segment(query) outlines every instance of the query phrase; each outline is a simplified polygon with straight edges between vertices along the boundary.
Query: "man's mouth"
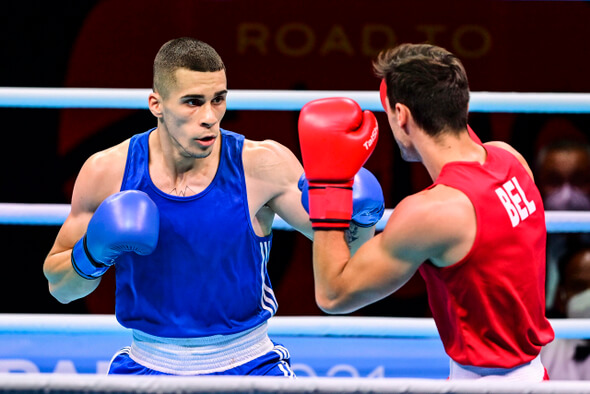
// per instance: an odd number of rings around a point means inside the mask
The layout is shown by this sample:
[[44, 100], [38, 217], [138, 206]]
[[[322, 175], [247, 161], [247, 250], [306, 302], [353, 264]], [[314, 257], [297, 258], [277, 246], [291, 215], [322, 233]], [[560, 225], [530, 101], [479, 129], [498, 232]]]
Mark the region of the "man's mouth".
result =
[[214, 136], [206, 136], [204, 137], [195, 139], [195, 141], [196, 141], [202, 145], [207, 146], [208, 146], [214, 143], [216, 137]]

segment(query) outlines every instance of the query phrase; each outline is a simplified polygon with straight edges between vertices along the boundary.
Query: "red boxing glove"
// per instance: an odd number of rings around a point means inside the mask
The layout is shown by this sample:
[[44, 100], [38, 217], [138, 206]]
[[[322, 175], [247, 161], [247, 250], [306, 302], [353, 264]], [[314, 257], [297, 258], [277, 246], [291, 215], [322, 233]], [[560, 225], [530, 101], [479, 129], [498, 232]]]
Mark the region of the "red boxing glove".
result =
[[360, 107], [354, 100], [347, 98], [325, 98], [309, 102], [302, 108], [299, 119], [299, 136], [304, 168], [309, 185], [309, 209], [310, 217], [314, 229], [345, 229], [349, 227], [352, 213], [352, 186], [354, 177], [370, 156], [375, 148], [378, 138], [378, 126], [374, 114], [369, 111], [362, 111]]

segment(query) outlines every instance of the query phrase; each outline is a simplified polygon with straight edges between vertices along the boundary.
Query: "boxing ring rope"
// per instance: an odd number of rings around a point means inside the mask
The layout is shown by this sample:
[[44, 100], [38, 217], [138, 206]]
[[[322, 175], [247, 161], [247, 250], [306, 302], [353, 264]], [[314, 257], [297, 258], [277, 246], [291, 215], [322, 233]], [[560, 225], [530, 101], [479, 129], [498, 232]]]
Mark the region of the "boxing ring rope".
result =
[[[39, 374], [32, 379], [26, 374], [0, 374], [0, 392], [59, 393], [219, 393], [223, 392], [242, 393], [520, 393], [590, 393], [590, 385], [584, 382], [563, 382], [553, 381], [536, 384], [513, 382], [447, 381], [443, 379], [386, 378], [375, 379], [351, 378], [306, 377], [295, 380], [253, 377], [158, 377], [138, 376], [130, 377], [83, 374], [62, 375], [53, 373]], [[439, 338], [434, 322], [427, 318], [391, 318], [342, 316], [300, 317], [287, 317], [277, 316], [269, 321], [269, 334], [287, 337], [402, 338]], [[146, 109], [149, 89], [24, 88], [0, 88], [0, 108], [111, 108]], [[576, 93], [521, 93], [471, 92], [470, 112], [580, 113], [590, 113], [590, 94]], [[52, 315], [0, 314], [0, 336], [15, 333], [33, 334], [41, 332], [46, 334], [105, 335], [125, 331], [111, 315]], [[382, 111], [377, 91], [321, 91], [231, 90], [228, 94], [228, 110], [298, 110], [308, 101], [323, 97], [343, 96], [355, 99], [365, 110]], [[0, 225], [61, 225], [69, 213], [70, 204], [34, 204], [0, 203]], [[590, 212], [547, 211], [546, 218], [548, 232], [590, 232]], [[558, 338], [590, 338], [590, 319], [553, 319], [551, 322]], [[272, 229], [293, 230], [278, 215]], [[393, 210], [388, 209], [376, 228], [382, 229]]]
[[[428, 318], [376, 317], [342, 316], [275, 316], [268, 323], [269, 336], [309, 337], [333, 337], [378, 338], [438, 338], [438, 333], [433, 320]], [[76, 315], [54, 314], [0, 314], [0, 336], [16, 332], [33, 334], [38, 333], [48, 334], [69, 332], [78, 335], [92, 335], [112, 333], [124, 333], [128, 331], [116, 321], [115, 315]], [[590, 319], [550, 319], [557, 338], [590, 338]]]
[[[70, 210], [70, 204], [35, 204], [13, 203], [0, 203], [0, 225], [61, 225], [67, 216]], [[546, 211], [546, 219], [547, 231], [551, 233], [580, 232], [590, 232], [590, 211]], [[291, 231], [294, 229], [276, 214], [272, 229], [277, 230]], [[394, 209], [386, 209], [383, 218], [378, 222], [376, 228], [381, 232]]]
[[372, 379], [360, 378], [308, 378], [292, 380], [279, 377], [244, 377], [226, 376], [222, 377], [206, 376], [197, 378], [185, 377], [147, 376], [92, 376], [70, 375], [42, 375], [32, 379], [24, 375], [13, 374], [2, 376], [0, 393], [17, 393], [38, 394], [61, 393], [139, 393], [170, 394], [240, 393], [256, 394], [271, 393], [307, 393], [311, 394], [366, 393], [382, 394], [395, 393], [432, 394], [489, 393], [547, 394], [552, 393], [567, 394], [583, 394], [590, 393], [590, 387], [587, 383], [570, 381], [551, 381], [533, 384], [521, 382], [493, 381], [480, 382], [474, 381], [453, 381], [397, 378]]
[[[5, 87], [0, 89], [0, 107], [55, 108], [104, 108], [147, 109], [147, 99], [150, 89], [71, 88], [13, 88]], [[550, 113], [590, 113], [590, 94], [585, 93], [471, 92], [470, 112], [501, 112]], [[375, 111], [383, 111], [377, 91], [322, 91], [312, 90], [306, 91], [284, 90], [228, 90], [227, 110], [300, 110], [303, 105], [309, 101], [325, 97], [348, 97], [356, 100], [363, 109]]]

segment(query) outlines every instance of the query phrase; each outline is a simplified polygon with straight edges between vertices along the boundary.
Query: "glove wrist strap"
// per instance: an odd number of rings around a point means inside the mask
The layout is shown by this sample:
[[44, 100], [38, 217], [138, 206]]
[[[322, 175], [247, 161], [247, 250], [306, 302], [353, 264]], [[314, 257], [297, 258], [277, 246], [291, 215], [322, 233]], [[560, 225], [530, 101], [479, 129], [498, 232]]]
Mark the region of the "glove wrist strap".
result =
[[315, 230], [321, 229], [325, 230], [334, 229], [344, 230], [349, 228], [352, 214], [352, 180], [351, 182], [336, 184], [331, 184], [310, 182], [308, 191], [309, 201], [310, 219]]
[[85, 279], [91, 280], [96, 279], [105, 274], [109, 267], [95, 260], [90, 254], [87, 249], [86, 242], [86, 236], [85, 236], [75, 244], [71, 254], [71, 262], [74, 269], [78, 275]]

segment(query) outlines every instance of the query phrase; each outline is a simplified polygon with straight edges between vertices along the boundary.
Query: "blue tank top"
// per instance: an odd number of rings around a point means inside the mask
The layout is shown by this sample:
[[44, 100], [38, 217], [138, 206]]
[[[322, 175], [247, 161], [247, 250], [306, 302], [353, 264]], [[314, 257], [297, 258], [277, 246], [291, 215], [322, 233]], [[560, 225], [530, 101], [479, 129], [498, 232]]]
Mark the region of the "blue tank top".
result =
[[131, 137], [121, 190], [140, 190], [146, 192], [158, 206], [161, 219], [158, 244], [154, 252], [148, 256], [140, 256], [134, 253], [125, 253], [118, 258], [116, 264], [116, 318], [125, 327], [138, 330], [160, 337], [185, 338], [232, 334], [258, 326], [276, 313], [277, 305], [266, 268], [273, 236], [260, 237], [255, 234], [250, 220], [242, 159], [244, 136], [221, 129], [221, 150], [218, 170], [210, 185], [197, 195], [184, 197], [167, 194], [157, 188], [151, 180], [148, 167], [149, 156], [148, 137], [152, 130]]

